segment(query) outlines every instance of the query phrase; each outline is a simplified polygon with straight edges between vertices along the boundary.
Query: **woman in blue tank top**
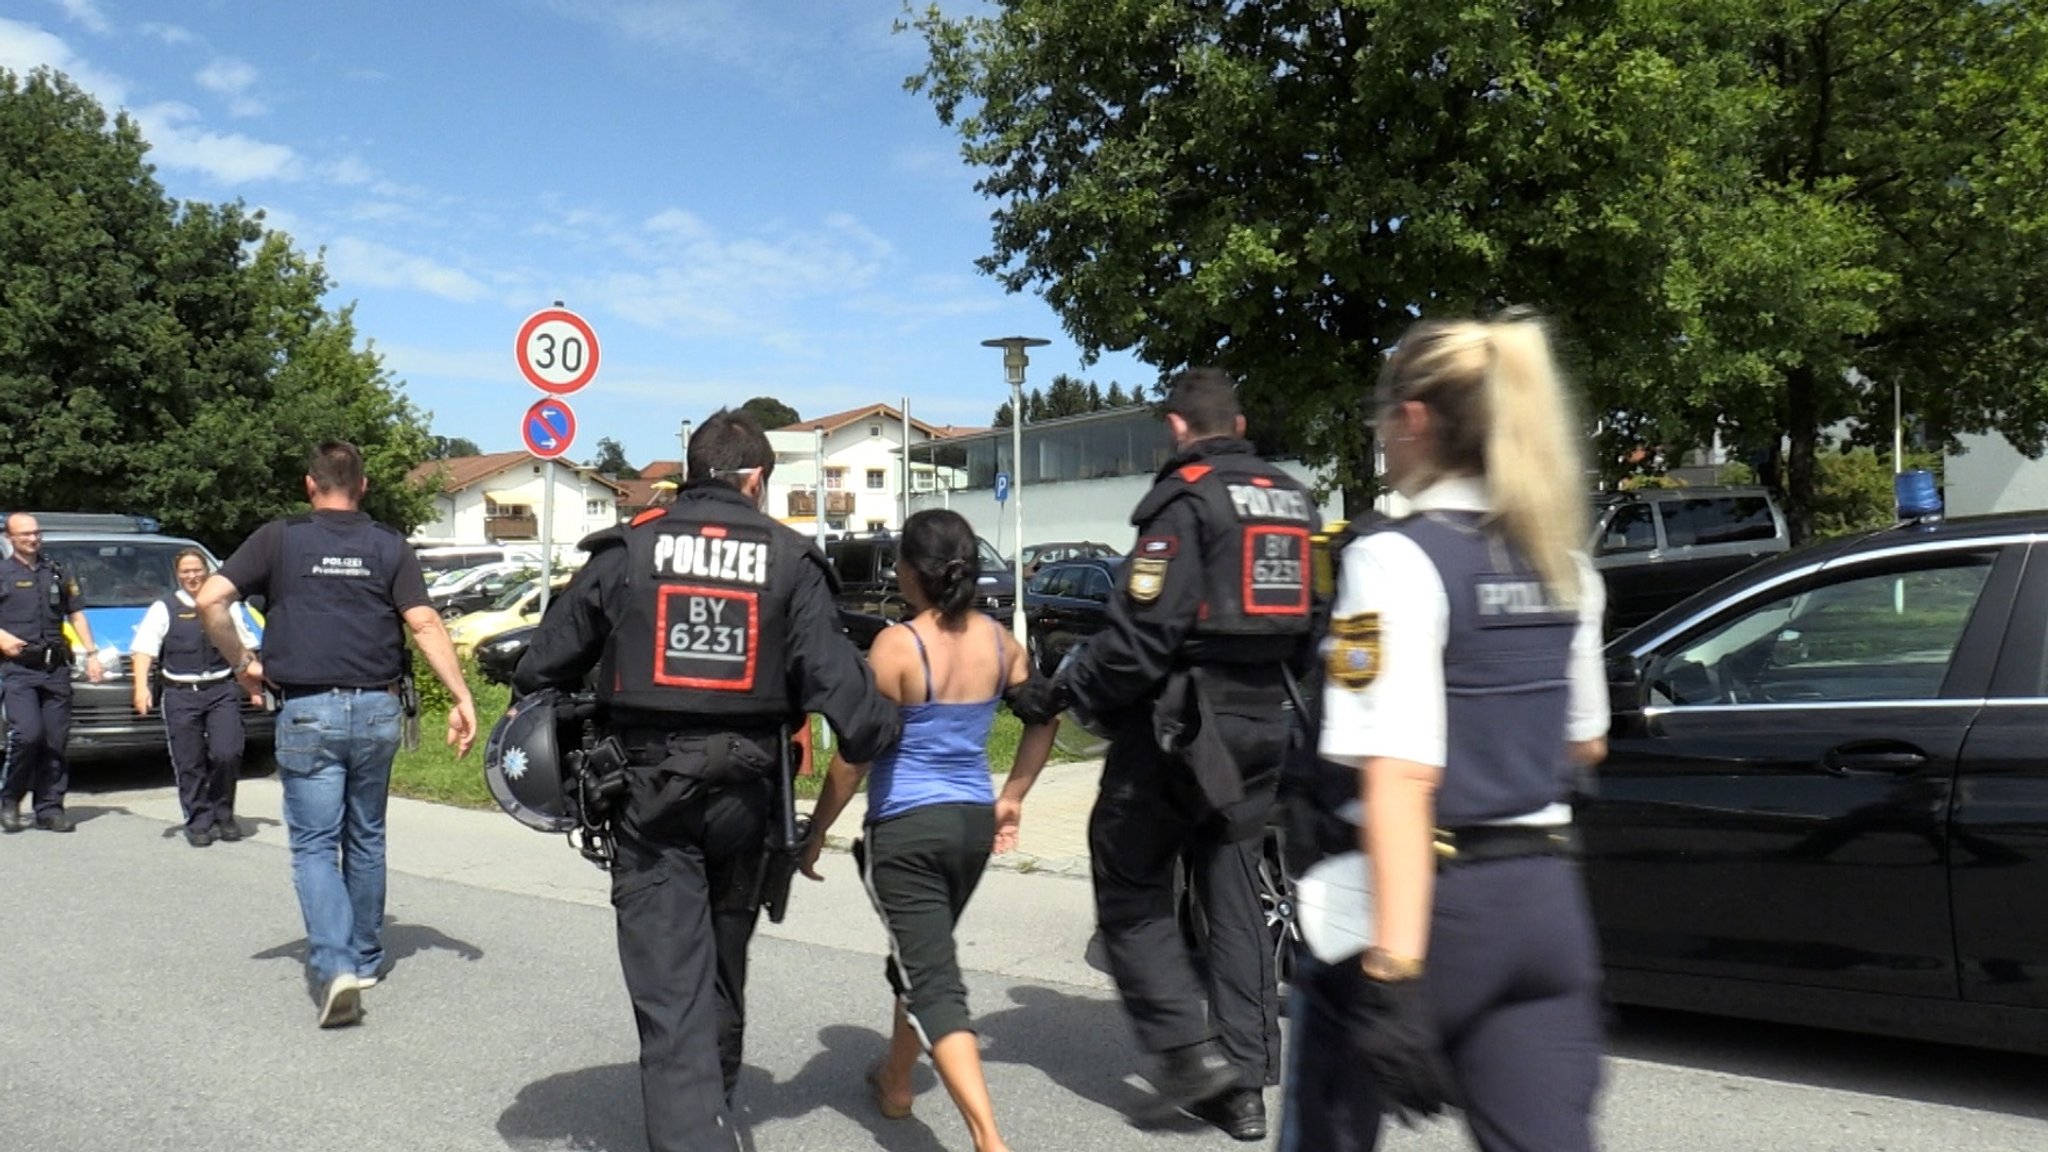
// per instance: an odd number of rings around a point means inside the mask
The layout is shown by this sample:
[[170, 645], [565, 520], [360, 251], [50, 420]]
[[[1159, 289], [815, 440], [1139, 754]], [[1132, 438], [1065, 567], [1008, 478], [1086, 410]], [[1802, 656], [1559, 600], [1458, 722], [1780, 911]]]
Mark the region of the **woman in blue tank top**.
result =
[[909, 1117], [912, 1107], [911, 1072], [923, 1047], [968, 1125], [977, 1152], [1007, 1152], [997, 1131], [957, 957], [953, 931], [993, 852], [1014, 848], [1023, 800], [1049, 755], [1055, 724], [1027, 728], [1000, 797], [992, 789], [988, 737], [1004, 690], [1030, 677], [1025, 650], [997, 622], [973, 609], [978, 543], [965, 518], [945, 509], [913, 514], [902, 533], [897, 580], [915, 615], [878, 635], [868, 655], [882, 693], [902, 706], [901, 741], [869, 766], [834, 759], [815, 809], [802, 871], [812, 879], [826, 833], [867, 773], [869, 782], [865, 834], [854, 846], [861, 877], [887, 929], [891, 950], [884, 970], [897, 999], [890, 1050], [868, 1075], [878, 1109], [889, 1118]]

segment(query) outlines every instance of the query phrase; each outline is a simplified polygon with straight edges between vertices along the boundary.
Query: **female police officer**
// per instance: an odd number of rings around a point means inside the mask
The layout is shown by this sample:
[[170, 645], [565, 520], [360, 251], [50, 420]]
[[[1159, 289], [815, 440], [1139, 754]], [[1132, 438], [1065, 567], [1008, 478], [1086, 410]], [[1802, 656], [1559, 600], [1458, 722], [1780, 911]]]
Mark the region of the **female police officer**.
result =
[[1366, 534], [1345, 550], [1326, 659], [1321, 755], [1360, 769], [1360, 838], [1372, 895], [1363, 953], [1298, 973], [1305, 1027], [1336, 1038], [1334, 1045], [1299, 1042], [1282, 1148], [1362, 1150], [1376, 1145], [1382, 1112], [1431, 1114], [1455, 1100], [1482, 1150], [1590, 1150], [1591, 1112], [1601, 1070], [1597, 954], [1587, 903], [1573, 860], [1569, 797], [1577, 770], [1604, 756], [1607, 710], [1598, 652], [1603, 588], [1581, 553], [1586, 508], [1575, 426], [1540, 323], [1513, 316], [1496, 322], [1422, 323], [1402, 337], [1374, 396], [1390, 482], [1412, 502], [1412, 514]]

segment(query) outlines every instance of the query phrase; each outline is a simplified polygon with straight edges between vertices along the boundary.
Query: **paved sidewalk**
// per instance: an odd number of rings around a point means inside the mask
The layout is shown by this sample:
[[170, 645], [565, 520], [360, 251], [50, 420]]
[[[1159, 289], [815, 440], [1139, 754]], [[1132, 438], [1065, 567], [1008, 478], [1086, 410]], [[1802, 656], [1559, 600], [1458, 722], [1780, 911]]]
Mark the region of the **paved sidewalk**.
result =
[[[1047, 765], [1041, 772], [1023, 806], [1018, 851], [991, 858], [991, 867], [1030, 873], [1044, 873], [1088, 879], [1088, 821], [1097, 793], [1102, 761], [1092, 760]], [[859, 833], [865, 813], [866, 793], [857, 794], [838, 818], [827, 840], [827, 846], [844, 850]], [[813, 801], [799, 800], [799, 810], [809, 812]], [[1000, 792], [1003, 777], [997, 775], [995, 787]]]

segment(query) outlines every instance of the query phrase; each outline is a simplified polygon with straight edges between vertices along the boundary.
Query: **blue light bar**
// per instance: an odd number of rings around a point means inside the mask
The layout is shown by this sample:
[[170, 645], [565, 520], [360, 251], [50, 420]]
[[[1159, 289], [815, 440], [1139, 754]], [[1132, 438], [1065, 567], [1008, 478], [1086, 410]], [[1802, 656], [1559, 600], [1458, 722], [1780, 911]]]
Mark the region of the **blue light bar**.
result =
[[1939, 519], [1943, 512], [1944, 506], [1932, 472], [1924, 469], [1915, 469], [1897, 474], [1894, 479], [1895, 497], [1898, 516], [1904, 522]]

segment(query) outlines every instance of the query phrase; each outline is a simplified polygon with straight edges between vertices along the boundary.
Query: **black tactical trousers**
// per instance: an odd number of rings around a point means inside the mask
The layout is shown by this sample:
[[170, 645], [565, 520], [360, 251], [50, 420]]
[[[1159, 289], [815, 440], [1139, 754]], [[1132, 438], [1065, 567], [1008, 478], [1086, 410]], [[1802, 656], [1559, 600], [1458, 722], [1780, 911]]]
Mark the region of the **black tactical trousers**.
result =
[[239, 775], [245, 751], [245, 735], [241, 707], [245, 694], [231, 678], [197, 685], [165, 681], [159, 698], [173, 769], [187, 826], [195, 832], [203, 832], [231, 820]]
[[[1162, 756], [1143, 722], [1120, 729], [1109, 750], [1089, 832], [1098, 923], [1111, 971], [1141, 1045], [1153, 1054], [1215, 1038], [1237, 1066], [1243, 1087], [1254, 1088], [1278, 1081], [1280, 1066], [1277, 989], [1273, 950], [1256, 889], [1263, 823], [1273, 798], [1272, 773], [1256, 774], [1245, 800], [1222, 814], [1206, 807], [1183, 764]], [[1175, 870], [1182, 860], [1207, 917], [1206, 974], [1192, 956], [1176, 916]]]
[[612, 891], [621, 964], [638, 1026], [643, 1100], [649, 1152], [728, 1152], [740, 1146], [728, 1109], [742, 1060], [747, 949], [758, 917], [754, 879], [765, 847], [770, 792], [766, 783], [712, 787], [692, 782], [682, 789], [648, 786], [653, 769], [633, 768], [634, 786], [615, 827], [618, 856]]
[[7, 720], [4, 760], [0, 760], [0, 803], [16, 804], [25, 796], [33, 796], [36, 816], [61, 814], [68, 789], [68, 765], [66, 757], [72, 700], [72, 671], [68, 663], [49, 670], [10, 663], [0, 675], [0, 688]]

